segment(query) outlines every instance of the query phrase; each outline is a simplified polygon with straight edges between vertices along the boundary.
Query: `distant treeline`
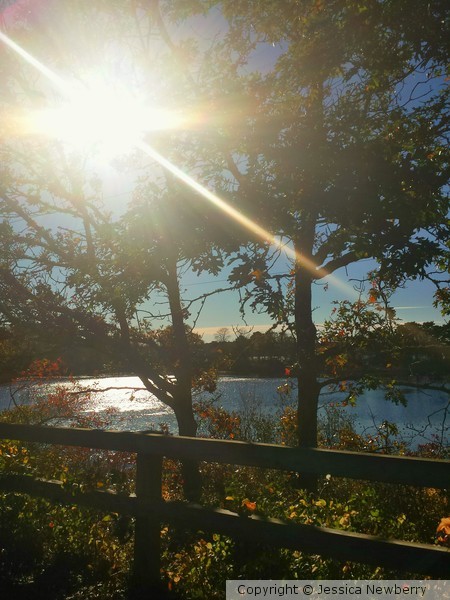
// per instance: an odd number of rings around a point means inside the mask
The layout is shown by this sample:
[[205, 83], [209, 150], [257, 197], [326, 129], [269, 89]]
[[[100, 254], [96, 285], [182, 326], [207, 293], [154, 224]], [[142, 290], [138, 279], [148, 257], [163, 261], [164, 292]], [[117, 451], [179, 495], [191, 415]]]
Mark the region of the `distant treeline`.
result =
[[[372, 368], [376, 363], [381, 370], [385, 369], [392, 373], [408, 377], [427, 377], [440, 379], [450, 373], [450, 323], [438, 325], [433, 322], [417, 323], [411, 322], [399, 325], [393, 333], [394, 341], [392, 355], [387, 363], [385, 354], [379, 356], [367, 350], [366, 362], [370, 362]], [[255, 332], [248, 335], [239, 334], [232, 339], [233, 333], [224, 327], [216, 336], [214, 341], [207, 344], [211, 352], [223, 354], [223, 370], [234, 374], [268, 376], [282, 376], [286, 374], [286, 368], [291, 374], [295, 369], [296, 360], [294, 339], [290, 334], [271, 331], [265, 333]]]
[[[217, 331], [214, 341], [207, 343], [198, 335], [191, 332], [189, 336], [193, 361], [199, 372], [211, 371], [211, 377], [216, 373], [277, 377], [295, 373], [295, 340], [289, 332], [248, 332], [238, 329], [223, 328]], [[130, 373], [130, 368], [123, 356], [112, 353], [111, 348], [95, 346], [82, 339], [66, 338], [56, 338], [49, 332], [45, 335], [41, 332], [35, 334], [27, 329], [3, 327], [0, 331], [0, 382], [5, 383], [17, 377], [35, 360], [45, 358], [52, 360], [60, 358], [69, 373], [76, 375], [107, 375], [113, 373]], [[376, 362], [381, 370], [389, 368], [389, 372], [406, 377], [428, 377], [436, 379], [445, 378], [449, 372], [450, 356], [450, 323], [439, 325], [433, 322], [419, 323], [410, 322], [397, 326], [393, 334], [395, 342], [388, 364], [385, 355], [367, 352], [366, 360], [373, 367]], [[140, 348], [142, 355], [159, 364], [162, 372], [170, 373], [174, 358], [174, 351], [171, 327], [149, 332], [142, 337]]]

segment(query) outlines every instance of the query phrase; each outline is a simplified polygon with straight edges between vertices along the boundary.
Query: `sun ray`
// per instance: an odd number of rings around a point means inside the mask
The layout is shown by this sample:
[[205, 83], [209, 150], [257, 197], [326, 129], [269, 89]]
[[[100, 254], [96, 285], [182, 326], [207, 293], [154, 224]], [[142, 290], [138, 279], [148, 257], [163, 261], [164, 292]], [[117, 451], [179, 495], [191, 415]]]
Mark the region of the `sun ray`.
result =
[[181, 181], [188, 185], [192, 189], [216, 206], [239, 223], [255, 234], [264, 241], [274, 246], [283, 250], [289, 258], [296, 260], [318, 278], [327, 277], [333, 284], [347, 292], [352, 291], [352, 295], [356, 294], [355, 290], [350, 286], [322, 268], [308, 258], [300, 255], [293, 249], [286, 245], [270, 232], [257, 224], [251, 219], [233, 207], [183, 171], [145, 142], [140, 142], [137, 146], [140, 150], [144, 152]]
[[64, 95], [69, 93], [69, 86], [67, 82], [20, 46], [9, 37], [0, 31], [0, 41], [13, 50], [27, 62], [40, 72], [60, 90]]

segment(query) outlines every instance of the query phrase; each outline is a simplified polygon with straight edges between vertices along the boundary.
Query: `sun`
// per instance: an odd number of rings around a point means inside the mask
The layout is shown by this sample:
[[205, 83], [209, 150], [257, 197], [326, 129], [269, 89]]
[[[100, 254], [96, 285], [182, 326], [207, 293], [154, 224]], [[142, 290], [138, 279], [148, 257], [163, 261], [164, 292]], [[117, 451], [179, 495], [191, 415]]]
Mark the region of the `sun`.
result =
[[128, 153], [144, 140], [145, 134], [152, 131], [171, 129], [181, 126], [181, 118], [179, 113], [148, 105], [142, 100], [124, 90], [111, 87], [96, 86], [81, 90], [75, 90], [63, 98], [58, 105], [34, 111], [31, 117], [35, 131], [65, 143], [80, 151], [91, 151], [104, 156], [114, 157]]
[[78, 149], [113, 156], [127, 153], [142, 141], [147, 132], [180, 127], [184, 122], [179, 111], [171, 111], [148, 103], [133, 90], [132, 78], [118, 79], [105, 69], [98, 66], [84, 76], [83, 80], [78, 79], [74, 82], [59, 75], [7, 36], [0, 30], [0, 41], [15, 52], [44, 76], [44, 81], [51, 85], [58, 98], [44, 108], [28, 109], [24, 114], [19, 108], [11, 116], [13, 128], [20, 134], [39, 134], [57, 139]]

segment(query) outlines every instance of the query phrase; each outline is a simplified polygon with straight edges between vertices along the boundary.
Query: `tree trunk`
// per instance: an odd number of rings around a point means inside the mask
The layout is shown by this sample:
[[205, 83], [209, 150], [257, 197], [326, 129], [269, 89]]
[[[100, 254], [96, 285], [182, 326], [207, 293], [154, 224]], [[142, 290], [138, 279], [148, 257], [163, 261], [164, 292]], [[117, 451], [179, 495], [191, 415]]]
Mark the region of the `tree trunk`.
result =
[[311, 86], [311, 106], [309, 116], [309, 127], [310, 141], [306, 150], [312, 158], [311, 165], [304, 184], [304, 193], [301, 219], [294, 244], [296, 254], [295, 273], [295, 302], [294, 313], [297, 344], [297, 358], [299, 367], [298, 378], [298, 442], [300, 447], [317, 447], [317, 412], [320, 387], [318, 381], [318, 364], [316, 354], [317, 331], [313, 321], [312, 286], [316, 276], [314, 272], [314, 250], [317, 220], [317, 207], [320, 203], [324, 187], [323, 179], [325, 165], [323, 161], [326, 144], [324, 122], [324, 86], [319, 72], [317, 82]]
[[[313, 218], [302, 227], [294, 247], [297, 255], [295, 267], [295, 307], [294, 311], [297, 351], [298, 373], [297, 377], [298, 389], [298, 447], [317, 447], [317, 416], [318, 400], [320, 389], [318, 378], [316, 354], [316, 329], [312, 316], [312, 287], [313, 275], [304, 263], [311, 260], [315, 229], [315, 224]], [[300, 474], [300, 486], [312, 491], [316, 488], [317, 476]]]
[[[192, 406], [192, 365], [190, 349], [184, 319], [184, 312], [181, 300], [177, 270], [177, 260], [175, 255], [171, 254], [168, 263], [168, 269], [166, 285], [171, 313], [174, 342], [176, 353], [176, 362], [173, 366], [176, 382], [174, 396], [174, 410], [179, 430], [179, 435], [195, 437], [197, 432], [197, 425]], [[188, 500], [195, 501], [199, 499], [201, 491], [201, 480], [197, 461], [183, 461], [182, 469], [184, 493]]]
[[318, 380], [316, 353], [316, 329], [312, 317], [312, 277], [310, 272], [302, 263], [302, 258], [307, 256], [298, 250], [295, 273], [295, 330], [297, 339], [298, 385], [298, 444], [302, 447], [317, 447], [317, 408], [320, 388]]
[[[200, 501], [202, 481], [197, 461], [187, 460], [183, 460], [181, 468], [184, 494], [187, 500], [194, 502]], [[175, 413], [179, 429], [179, 435], [184, 436], [195, 437], [197, 430], [197, 423], [195, 419], [191, 403], [190, 410], [187, 406], [179, 407], [177, 402]]]
[[177, 270], [177, 263], [176, 256], [172, 255], [168, 261], [168, 269], [166, 285], [171, 315], [175, 354], [175, 363], [172, 368], [176, 379], [174, 402], [174, 408], [179, 428], [179, 435], [196, 436], [197, 427], [192, 408], [192, 364], [190, 348], [184, 320], [184, 312], [181, 300]]

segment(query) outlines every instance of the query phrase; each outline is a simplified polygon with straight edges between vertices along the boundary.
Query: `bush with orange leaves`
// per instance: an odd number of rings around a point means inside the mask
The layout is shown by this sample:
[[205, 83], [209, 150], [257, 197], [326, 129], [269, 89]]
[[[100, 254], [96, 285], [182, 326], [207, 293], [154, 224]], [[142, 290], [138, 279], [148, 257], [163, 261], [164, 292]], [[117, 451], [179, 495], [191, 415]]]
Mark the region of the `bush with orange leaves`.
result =
[[450, 517], [445, 517], [447, 518], [442, 518], [437, 528], [436, 533], [436, 539], [439, 544], [444, 545], [450, 546]]
[[[107, 514], [75, 506], [63, 506], [41, 499], [13, 493], [0, 493], [0, 587], [5, 597], [44, 597], [48, 598], [77, 597], [113, 598], [119, 586], [124, 586], [132, 552], [132, 524], [130, 520], [114, 513]], [[5, 474], [11, 473], [61, 481], [65, 488], [74, 492], [95, 489], [106, 489], [128, 493], [134, 490], [134, 456], [118, 452], [96, 451], [86, 448], [14, 442], [9, 440], [0, 440], [0, 473]], [[0, 419], [7, 422], [88, 427], [106, 427], [112, 414], [100, 416], [89, 410], [90, 397], [76, 381], [65, 376], [61, 361], [52, 362], [45, 360], [35, 362], [13, 385], [12, 407], [0, 413]], [[103, 595], [89, 596], [89, 591], [101, 585]], [[74, 595], [82, 587], [81, 597]]]
[[215, 406], [209, 401], [198, 401], [194, 406], [194, 410], [199, 420], [199, 434], [216, 439], [241, 439], [241, 418], [239, 414], [234, 411], [230, 412], [219, 406]]
[[[76, 380], [66, 374], [62, 360], [50, 361], [46, 359], [36, 361], [11, 384], [12, 407], [0, 413], [0, 419], [7, 422], [40, 425], [66, 426], [99, 429], [108, 427], [116, 414], [115, 410], [104, 411], [100, 414], [90, 410], [91, 396]], [[116, 491], [132, 490], [130, 465], [134, 464], [135, 457], [127, 453], [94, 450], [81, 447], [21, 443], [16, 445], [17, 453], [4, 453], [9, 458], [2, 466], [8, 471], [22, 472], [49, 479], [58, 479], [68, 486], [83, 486], [83, 489], [113, 487]], [[9, 444], [9, 441], [1, 441], [0, 451]], [[77, 479], [81, 479], [83, 483], [77, 484]], [[21, 456], [28, 456], [25, 462]]]

